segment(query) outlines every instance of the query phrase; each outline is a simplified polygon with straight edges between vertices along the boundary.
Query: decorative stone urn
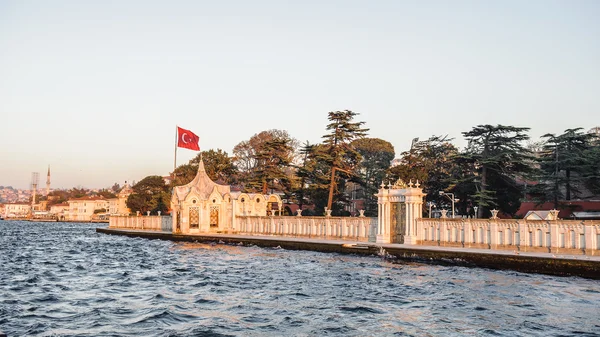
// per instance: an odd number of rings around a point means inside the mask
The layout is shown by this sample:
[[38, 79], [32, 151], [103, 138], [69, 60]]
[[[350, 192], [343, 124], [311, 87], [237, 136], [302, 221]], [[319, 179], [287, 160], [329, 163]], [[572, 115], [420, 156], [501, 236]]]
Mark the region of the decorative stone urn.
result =
[[300, 217], [302, 212], [301, 208], [300, 210], [299, 208], [297, 211], [297, 216]]
[[359, 217], [365, 217], [364, 214], [365, 210], [361, 210], [363, 209], [359, 210]]
[[442, 210], [441, 211], [441, 218], [447, 218], [447, 213], [448, 211], [444, 209]]
[[491, 219], [496, 219], [498, 218], [497, 215], [499, 211], [495, 209], [494, 209], [492, 210], [491, 211], [492, 215]]

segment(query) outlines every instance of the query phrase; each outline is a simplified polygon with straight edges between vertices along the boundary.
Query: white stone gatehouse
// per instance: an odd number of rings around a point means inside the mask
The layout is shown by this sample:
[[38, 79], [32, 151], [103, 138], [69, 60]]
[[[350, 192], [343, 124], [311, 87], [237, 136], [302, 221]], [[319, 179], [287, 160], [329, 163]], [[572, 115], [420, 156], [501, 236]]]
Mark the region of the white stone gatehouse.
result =
[[229, 185], [223, 185], [213, 182], [206, 173], [203, 161], [200, 159], [197, 175], [190, 183], [174, 188], [171, 201], [173, 230], [174, 233], [188, 234], [201, 233], [230, 233], [235, 231], [236, 225], [236, 216], [262, 216], [273, 215], [277, 212], [281, 215], [282, 199], [276, 194], [266, 195], [250, 193], [232, 192]]
[[378, 199], [378, 216], [377, 243], [393, 243], [416, 244], [418, 239], [418, 231], [416, 219], [421, 218], [422, 216], [423, 199], [425, 195], [420, 187], [418, 180], [414, 185], [411, 180], [408, 184], [399, 179], [396, 183], [385, 185], [382, 183], [381, 187], [377, 195]]

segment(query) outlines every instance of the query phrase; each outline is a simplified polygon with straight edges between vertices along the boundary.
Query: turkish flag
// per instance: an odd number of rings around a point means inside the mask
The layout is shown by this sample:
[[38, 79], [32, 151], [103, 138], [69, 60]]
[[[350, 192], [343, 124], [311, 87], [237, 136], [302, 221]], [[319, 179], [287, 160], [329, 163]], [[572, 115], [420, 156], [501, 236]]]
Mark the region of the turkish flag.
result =
[[177, 127], [178, 131], [178, 142], [177, 146], [179, 147], [186, 148], [191, 150], [200, 151], [199, 144], [198, 146], [199, 138], [197, 135], [190, 131], [179, 127]]

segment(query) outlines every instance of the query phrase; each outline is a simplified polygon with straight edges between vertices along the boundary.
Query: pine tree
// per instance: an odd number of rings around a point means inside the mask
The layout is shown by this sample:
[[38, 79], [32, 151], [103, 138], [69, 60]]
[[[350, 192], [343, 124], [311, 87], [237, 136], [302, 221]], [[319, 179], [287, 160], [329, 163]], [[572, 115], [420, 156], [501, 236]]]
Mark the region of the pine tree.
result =
[[550, 200], [554, 201], [555, 208], [559, 208], [559, 200], [569, 200], [580, 195], [580, 188], [585, 183], [586, 169], [589, 165], [592, 158], [588, 154], [591, 147], [590, 141], [591, 135], [583, 133], [581, 128], [567, 129], [563, 134], [556, 136], [553, 134], [546, 134], [541, 137], [547, 140], [542, 149], [542, 153], [538, 160], [540, 168], [540, 175], [539, 179], [540, 183], [537, 190], [541, 196], [542, 201], [546, 201]]
[[478, 125], [471, 130], [463, 133], [469, 144], [467, 148], [456, 157], [458, 165], [473, 170], [469, 173], [465, 171], [463, 178], [458, 181], [455, 187], [467, 190], [471, 189], [467, 185], [471, 185], [475, 192], [472, 196], [475, 202], [475, 206], [479, 206], [478, 215], [481, 218], [484, 214], [489, 214], [490, 207], [496, 207], [501, 211], [510, 215], [515, 214], [520, 206], [521, 188], [515, 179], [522, 177], [531, 172], [532, 168], [529, 163], [532, 157], [522, 143], [530, 138], [526, 133], [530, 128], [499, 125]]
[[[366, 136], [369, 129], [361, 128], [365, 122], [353, 122], [354, 118], [359, 114], [349, 110], [342, 111], [333, 111], [328, 113], [328, 119], [330, 122], [326, 128], [330, 133], [323, 136], [325, 146], [327, 147], [329, 156], [328, 160], [331, 164], [329, 194], [327, 208], [332, 209], [334, 194], [336, 183], [336, 171], [340, 171], [348, 176], [357, 164], [360, 159], [360, 154], [350, 144], [355, 140]], [[343, 185], [343, 181], [339, 180], [336, 184]]]

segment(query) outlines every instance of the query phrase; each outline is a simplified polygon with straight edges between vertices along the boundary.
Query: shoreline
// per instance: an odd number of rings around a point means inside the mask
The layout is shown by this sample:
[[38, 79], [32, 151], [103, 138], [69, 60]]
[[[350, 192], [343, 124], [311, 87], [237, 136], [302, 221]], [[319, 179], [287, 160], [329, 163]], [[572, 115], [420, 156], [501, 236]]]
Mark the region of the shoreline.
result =
[[584, 278], [600, 280], [600, 257], [580, 255], [554, 255], [550, 253], [517, 253], [501, 250], [487, 250], [471, 248], [460, 248], [433, 246], [394, 244], [381, 244], [370, 242], [358, 242], [334, 240], [308, 239], [289, 237], [261, 236], [251, 236], [228, 234], [206, 234], [184, 235], [167, 232], [105, 228], [96, 228], [96, 232], [105, 234], [185, 242], [216, 242], [220, 244], [245, 245], [255, 245], [261, 247], [279, 247], [290, 250], [305, 250], [329, 253], [354, 254], [369, 256], [382, 256], [386, 258], [431, 264], [447, 265], [504, 270], [559, 276], [576, 276]]

